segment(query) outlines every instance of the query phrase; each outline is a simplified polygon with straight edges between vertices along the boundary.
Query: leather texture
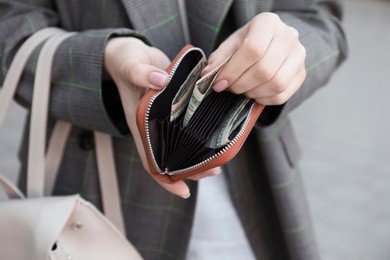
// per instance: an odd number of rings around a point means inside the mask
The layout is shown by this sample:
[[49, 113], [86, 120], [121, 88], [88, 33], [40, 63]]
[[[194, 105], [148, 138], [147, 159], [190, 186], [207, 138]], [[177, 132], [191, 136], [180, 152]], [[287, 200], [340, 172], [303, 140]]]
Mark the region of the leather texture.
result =
[[23, 200], [10, 200], [0, 202], [1, 213], [0, 216], [1, 240], [3, 241], [0, 245], [0, 259], [6, 259], [23, 260], [32, 259], [36, 260], [43, 259], [47, 259], [55, 242], [59, 240], [61, 231], [65, 227], [68, 220], [73, 211], [78, 199], [77, 195], [72, 196], [51, 197], [41, 198], [34, 198]]
[[[58, 124], [49, 145], [49, 152], [59, 152], [56, 156], [45, 156], [45, 147], [47, 112], [52, 61], [58, 46], [64, 41], [74, 35], [55, 28], [46, 28], [33, 35], [21, 48], [21, 54], [14, 58], [12, 69], [6, 77], [14, 77], [20, 75], [26, 60], [32, 52], [41, 42], [46, 41], [39, 56], [36, 74], [31, 121], [29, 161], [27, 199], [23, 199], [21, 192], [8, 181], [1, 177], [0, 184], [9, 196], [10, 200], [0, 202], [1, 213], [0, 220], [1, 240], [5, 242], [0, 244], [0, 258], [18, 260], [33, 259], [106, 259], [114, 254], [120, 259], [142, 259], [139, 254], [118, 229], [112, 224], [90, 203], [82, 199], [79, 195], [51, 197], [43, 197], [45, 188], [45, 169], [55, 170], [49, 173], [55, 175], [63, 153], [66, 138], [70, 129], [69, 123]], [[120, 205], [113, 160], [112, 145], [110, 136], [96, 133], [100, 163], [105, 166], [100, 167], [102, 177], [102, 181], [107, 181], [101, 190], [107, 194], [106, 204], [109, 214], [124, 233], [123, 220]], [[2, 116], [3, 117], [17, 85], [17, 80], [12, 84], [2, 86], [6, 91], [3, 97], [6, 103]], [[47, 158], [54, 158], [50, 165], [45, 162]], [[53, 188], [46, 182], [48, 192]], [[7, 79], [6, 83], [13, 82]], [[65, 128], [63, 132], [61, 126]]]
[[110, 223], [91, 203], [79, 198], [76, 202], [72, 212], [58, 237], [57, 248], [50, 253], [53, 260], [62, 259], [67, 260], [70, 256], [71, 259], [102, 260], [110, 259], [127, 260], [141, 260], [142, 258], [132, 245], [126, 239], [113, 224]]

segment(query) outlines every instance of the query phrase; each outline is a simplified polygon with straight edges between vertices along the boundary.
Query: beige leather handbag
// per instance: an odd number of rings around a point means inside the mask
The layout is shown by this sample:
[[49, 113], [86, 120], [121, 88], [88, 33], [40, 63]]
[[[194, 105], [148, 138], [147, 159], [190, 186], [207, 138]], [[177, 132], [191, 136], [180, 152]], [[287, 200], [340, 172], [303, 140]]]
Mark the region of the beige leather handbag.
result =
[[51, 66], [56, 49], [62, 42], [73, 35], [56, 28], [46, 28], [34, 34], [23, 44], [14, 59], [4, 82], [0, 98], [0, 126], [1, 126], [28, 58], [39, 45], [45, 42], [38, 59], [31, 112], [27, 182], [27, 198], [12, 184], [0, 175], [0, 184], [8, 196], [8, 200], [0, 201], [0, 259], [20, 260], [69, 259], [95, 260], [112, 259], [142, 259], [140, 255], [123, 234], [124, 228], [114, 162], [111, 138], [107, 135], [95, 132], [95, 137], [99, 175], [103, 201], [103, 209], [107, 218], [97, 210], [94, 206], [77, 195], [50, 197], [51, 192], [58, 168], [60, 164], [66, 140], [71, 128], [69, 123], [58, 121], [52, 134], [45, 153], [45, 145]]

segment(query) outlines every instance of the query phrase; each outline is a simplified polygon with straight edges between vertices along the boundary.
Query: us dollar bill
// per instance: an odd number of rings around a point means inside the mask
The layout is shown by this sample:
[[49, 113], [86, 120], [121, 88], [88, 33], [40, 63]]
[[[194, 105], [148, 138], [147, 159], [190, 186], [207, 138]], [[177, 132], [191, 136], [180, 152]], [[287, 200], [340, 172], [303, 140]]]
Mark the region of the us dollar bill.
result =
[[183, 120], [183, 126], [186, 126], [199, 106], [203, 99], [204, 100], [213, 90], [212, 85], [222, 68], [227, 62], [230, 59], [227, 59], [211, 71], [206, 74], [201, 78], [197, 81], [194, 88]]
[[219, 148], [225, 145], [231, 141], [229, 138], [233, 132], [236, 130], [249, 114], [251, 107], [250, 99], [243, 96], [243, 97], [236, 102], [232, 108], [223, 118], [221, 122], [210, 138], [206, 145], [211, 148]]
[[181, 86], [175, 96], [171, 104], [171, 108], [170, 121], [173, 121], [183, 113], [186, 107], [190, 100], [194, 88], [197, 81], [201, 76], [201, 73], [207, 62], [205, 58], [202, 58], [190, 73], [185, 81]]

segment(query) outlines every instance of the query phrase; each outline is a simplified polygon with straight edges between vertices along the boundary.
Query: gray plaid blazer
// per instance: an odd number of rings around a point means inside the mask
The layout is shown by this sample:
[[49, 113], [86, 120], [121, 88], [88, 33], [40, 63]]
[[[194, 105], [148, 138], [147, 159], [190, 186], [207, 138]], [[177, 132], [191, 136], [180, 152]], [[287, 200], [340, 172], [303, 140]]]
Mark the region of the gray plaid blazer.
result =
[[[143, 169], [123, 117], [123, 112], [115, 85], [103, 76], [103, 55], [106, 42], [110, 37], [125, 36], [139, 37], [162, 50], [171, 58], [184, 46], [184, 39], [176, 0], [6, 0], [0, 0], [0, 53], [1, 69], [0, 82], [2, 82], [12, 59], [22, 42], [31, 34], [44, 27], [55, 26], [79, 33], [62, 44], [57, 53], [53, 70], [50, 115], [52, 119], [59, 118], [70, 122], [74, 125], [56, 184], [55, 194], [79, 194], [101, 207], [96, 168], [92, 130], [106, 132], [114, 136], [115, 155], [128, 237], [146, 259], [181, 259], [185, 257], [192, 226], [196, 195], [197, 182], [189, 182], [192, 193], [191, 199], [184, 200], [169, 194], [156, 184]], [[339, 23], [342, 15], [338, 0], [217, 0], [187, 0], [188, 17], [192, 44], [210, 53], [229, 34], [243, 25], [260, 12], [269, 11], [276, 12], [284, 22], [296, 28], [300, 33], [300, 39], [307, 51], [307, 79], [301, 88], [286, 105], [267, 108], [239, 154], [224, 169], [233, 201], [244, 229], [257, 259], [319, 259], [300, 174], [296, 166], [300, 153], [287, 114], [329, 80], [332, 73], [346, 56], [345, 38]], [[28, 63], [17, 93], [17, 100], [26, 107], [30, 105], [37, 52]], [[26, 139], [20, 153], [22, 164], [20, 186], [25, 187]]]

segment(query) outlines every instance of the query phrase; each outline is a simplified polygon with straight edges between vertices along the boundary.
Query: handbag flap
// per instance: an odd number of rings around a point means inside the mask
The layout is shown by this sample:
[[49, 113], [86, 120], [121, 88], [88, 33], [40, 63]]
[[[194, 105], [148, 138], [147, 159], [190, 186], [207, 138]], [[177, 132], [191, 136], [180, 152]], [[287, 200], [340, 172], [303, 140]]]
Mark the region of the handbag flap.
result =
[[142, 258], [138, 252], [133, 246], [115, 226], [108, 221], [106, 217], [101, 214], [91, 203], [79, 198], [73, 211], [59, 237], [55, 249], [51, 253], [52, 259], [64, 259], [103, 260], [109, 259], [126, 260], [141, 260]]
[[[8, 238], [1, 241], [0, 246], [0, 259], [11, 259], [15, 260], [36, 259], [47, 259], [48, 255], [59, 236], [63, 228], [67, 222], [75, 206], [77, 201], [80, 197], [76, 194], [71, 196], [34, 198], [26, 200], [9, 200], [0, 202], [1, 211], [0, 218], [0, 227], [2, 238]], [[14, 241], [18, 241], [17, 245]]]

